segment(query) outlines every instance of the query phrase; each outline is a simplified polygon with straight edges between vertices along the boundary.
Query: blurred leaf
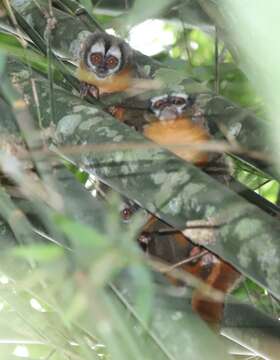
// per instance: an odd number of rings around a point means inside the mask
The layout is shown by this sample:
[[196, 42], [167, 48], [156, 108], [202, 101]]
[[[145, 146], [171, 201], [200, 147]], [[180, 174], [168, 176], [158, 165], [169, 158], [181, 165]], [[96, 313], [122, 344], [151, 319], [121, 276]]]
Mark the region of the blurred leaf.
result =
[[[128, 27], [132, 27], [148, 18], [152, 18], [159, 15], [166, 7], [176, 2], [175, 0], [155, 0], [152, 2], [148, 0], [135, 0], [132, 8], [126, 16], [118, 19], [118, 25], [124, 27], [124, 26]], [[122, 24], [121, 22], [122, 19]]]
[[47, 72], [47, 62], [45, 58], [38, 53], [32, 50], [26, 48], [26, 49], [23, 48], [20, 43], [16, 38], [15, 36], [7, 34], [1, 33], [0, 34], [0, 49], [7, 54], [15, 56], [22, 60], [23, 62], [28, 64], [29, 63], [36, 69], [45, 73]]
[[49, 245], [41, 244], [33, 244], [27, 246], [27, 245], [20, 247], [15, 248], [10, 251], [11, 255], [12, 255], [26, 259], [31, 259], [40, 262], [48, 262], [56, 260], [61, 257], [63, 256], [63, 249], [57, 246], [48, 244]]
[[214, 25], [212, 20], [199, 4], [197, 0], [184, 0], [182, 1], [178, 1], [174, 6], [170, 7], [166, 13], [167, 18], [174, 17], [178, 18], [182, 22], [183, 22], [185, 27], [192, 29], [196, 27], [208, 32], [213, 32]]
[[70, 237], [76, 245], [79, 243], [85, 245], [83, 246], [98, 247], [103, 248], [108, 246], [108, 242], [107, 238], [97, 231], [96, 230], [85, 225], [80, 224], [72, 220], [67, 219], [65, 216], [59, 215], [55, 215], [55, 221], [58, 225], [64, 232], [64, 233]]
[[86, 182], [89, 178], [89, 174], [86, 172], [80, 169], [73, 164], [71, 163], [66, 162], [65, 165], [75, 176], [75, 177], [80, 183], [85, 184]]
[[[215, 242], [206, 245], [239, 267], [246, 273], [275, 292], [279, 292], [279, 282], [277, 276], [279, 268], [277, 260], [279, 249], [277, 240], [278, 224], [265, 214], [226, 190], [191, 166], [180, 161], [168, 153], [158, 149], [154, 151], [110, 150], [110, 145], [116, 141], [118, 145], [127, 142], [142, 144], [144, 140], [91, 105], [68, 93], [56, 88], [54, 93], [58, 114], [54, 120], [57, 126], [53, 137], [62, 152], [69, 145], [76, 150], [82, 143], [83, 149], [70, 157], [89, 172], [94, 171], [120, 192], [155, 213], [177, 228], [185, 229], [187, 220], [206, 218], [226, 219], [226, 223], [215, 231]], [[88, 360], [94, 356], [82, 340], [74, 350], [68, 345], [74, 336], [80, 339], [73, 329], [70, 334], [58, 326], [65, 321], [64, 314], [72, 300], [68, 314], [93, 333], [98, 333], [115, 359], [157, 358], [161, 359], [167, 354], [158, 350], [154, 352], [147, 346], [146, 335], [138, 336], [135, 323], [126, 321], [131, 312], [121, 312], [115, 303], [115, 298], [99, 291], [109, 278], [123, 266], [130, 271], [133, 280], [140, 286], [134, 293], [134, 305], [147, 319], [150, 311], [152, 290], [148, 271], [141, 266], [135, 244], [130, 241], [130, 237], [115, 220], [118, 213], [111, 215], [106, 207], [92, 205], [90, 194], [82, 195], [73, 184], [68, 185], [68, 193], [63, 192], [64, 210], [70, 218], [58, 216], [57, 224], [71, 239], [82, 254], [74, 279], [62, 272], [63, 267], [59, 260], [57, 266], [47, 273], [51, 283], [56, 280], [54, 286], [45, 287], [61, 302], [61, 315], [55, 326], [43, 327], [39, 321], [31, 323], [43, 336], [45, 340], [61, 352], [62, 358], [71, 356]], [[226, 358], [225, 349], [216, 343], [212, 354], [213, 341], [208, 329], [203, 332], [198, 321], [175, 309], [175, 302], [170, 301], [172, 313], [157, 305], [151, 310], [155, 318], [157, 334], [155, 343], [161, 341], [172, 355], [168, 358]], [[79, 18], [60, 11], [54, 11], [59, 24], [53, 32], [55, 48], [72, 58], [79, 47], [81, 39], [88, 28]], [[199, 44], [194, 70], [195, 77], [206, 84], [212, 81], [213, 50], [211, 40], [197, 32], [194, 36]], [[221, 83], [222, 91], [226, 91], [242, 101], [251, 101], [245, 79], [238, 75], [238, 71], [231, 65], [221, 66], [221, 75], [226, 83]], [[30, 1], [23, 4], [25, 8], [22, 17], [27, 18], [32, 27], [42, 35], [46, 25], [41, 11]], [[145, 13], [158, 15], [158, 9], [173, 2], [155, 2], [150, 7], [144, 2], [137, 1], [135, 7], [137, 11], [134, 20], [139, 22]], [[43, 80], [39, 87], [40, 102], [47, 124], [49, 108], [47, 100], [48, 94]], [[164, 75], [171, 86], [179, 84], [179, 77], [173, 72]], [[88, 261], [92, 272], [90, 278], [82, 265]], [[23, 84], [27, 97], [30, 91], [30, 85]], [[190, 77], [188, 72], [181, 72], [180, 79]], [[260, 180], [256, 176], [246, 180], [256, 183]], [[105, 249], [101, 256], [96, 256], [96, 249]], [[267, 190], [268, 197], [276, 192], [274, 188]], [[48, 1], [39, 1], [46, 10]], [[81, 225], [84, 219], [93, 227]], [[29, 285], [29, 274], [22, 274]], [[222, 109], [221, 117], [229, 117]], [[20, 314], [24, 317], [30, 314], [26, 311]], [[66, 186], [63, 177], [60, 186]], [[65, 356], [63, 345], [69, 351]], [[46, 328], [51, 331], [50, 337]], [[71, 222], [70, 217], [77, 220]], [[94, 151], [88, 150], [87, 145]]]
[[241, 68], [246, 74], [252, 83], [258, 93], [262, 96], [265, 101], [266, 110], [269, 115], [274, 127], [277, 131], [271, 130], [269, 135], [273, 142], [273, 148], [278, 150], [275, 156], [279, 166], [279, 124], [276, 120], [278, 116], [280, 108], [280, 104], [278, 94], [280, 80], [279, 61], [280, 54], [279, 49], [275, 47], [280, 30], [279, 23], [276, 19], [276, 15], [280, 10], [280, 3], [276, 0], [271, 0], [269, 4], [261, 0], [256, 0], [252, 8], [247, 2], [245, 6], [242, 0], [231, 1], [225, 0], [217, 2], [203, 0], [199, 0], [200, 4], [208, 14], [214, 21], [219, 28], [220, 33], [228, 47], [232, 52], [236, 60], [238, 60]]
[[271, 181], [267, 183], [260, 187], [259, 191], [258, 191], [260, 195], [266, 198], [270, 201], [274, 203], [276, 203], [278, 198], [279, 190], [279, 183], [276, 181]]
[[184, 71], [178, 71], [170, 69], [166, 69], [162, 68], [158, 70], [157, 69], [155, 76], [157, 79], [161, 80], [164, 84], [168, 84], [168, 86], [171, 89], [182, 82], [182, 78], [186, 77], [186, 72]]
[[6, 65], [6, 58], [5, 54], [1, 51], [0, 52], [0, 78], [2, 78]]
[[80, 0], [80, 2], [91, 15], [93, 12], [93, 10], [94, 8], [91, 0]]

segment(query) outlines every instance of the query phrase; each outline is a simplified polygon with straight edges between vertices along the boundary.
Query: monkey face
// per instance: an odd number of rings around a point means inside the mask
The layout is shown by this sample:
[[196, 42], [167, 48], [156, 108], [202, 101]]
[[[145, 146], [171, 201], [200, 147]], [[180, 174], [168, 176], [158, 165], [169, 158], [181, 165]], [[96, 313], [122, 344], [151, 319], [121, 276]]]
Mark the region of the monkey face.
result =
[[89, 71], [93, 72], [98, 80], [103, 80], [118, 72], [126, 65], [128, 61], [129, 51], [129, 46], [124, 42], [120, 39], [112, 36], [105, 33], [100, 33], [98, 32], [91, 35], [86, 39], [82, 53], [82, 59]]
[[160, 121], [173, 120], [181, 116], [187, 109], [187, 107], [193, 105], [193, 97], [183, 93], [170, 93], [172, 94], [167, 94], [159, 96], [153, 97], [150, 101], [150, 109]]

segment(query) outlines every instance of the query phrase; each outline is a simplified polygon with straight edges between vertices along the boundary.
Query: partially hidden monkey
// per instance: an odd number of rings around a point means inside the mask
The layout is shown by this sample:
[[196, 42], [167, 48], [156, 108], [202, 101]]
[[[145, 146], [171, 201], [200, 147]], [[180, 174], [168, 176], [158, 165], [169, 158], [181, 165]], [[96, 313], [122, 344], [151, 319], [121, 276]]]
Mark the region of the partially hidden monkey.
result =
[[209, 162], [210, 158], [208, 153], [199, 149], [193, 147], [197, 145], [202, 144], [210, 139], [209, 131], [208, 130], [203, 123], [192, 116], [192, 109], [194, 102], [194, 97], [184, 93], [172, 93], [153, 97], [150, 101], [149, 109], [151, 113], [146, 116], [147, 122], [143, 128], [143, 134], [150, 139], [159, 144], [167, 148], [178, 156], [189, 162], [202, 166]]
[[[202, 288], [194, 289], [191, 301], [193, 310], [205, 321], [217, 329], [221, 323], [223, 316], [224, 298], [227, 293], [234, 289], [242, 275], [229, 264], [204, 248], [200, 246], [195, 245], [179, 231], [174, 231], [173, 228], [151, 214], [148, 220], [140, 232], [138, 238], [139, 245], [148, 254], [170, 264], [170, 266], [178, 264], [177, 268], [185, 272], [194, 276], [210, 287], [219, 292], [219, 299], [206, 295]], [[123, 202], [120, 213], [124, 222], [128, 222], [137, 211], [138, 206], [130, 200]], [[174, 285], [180, 285], [183, 283], [172, 275], [172, 271], [165, 274], [168, 280]]]

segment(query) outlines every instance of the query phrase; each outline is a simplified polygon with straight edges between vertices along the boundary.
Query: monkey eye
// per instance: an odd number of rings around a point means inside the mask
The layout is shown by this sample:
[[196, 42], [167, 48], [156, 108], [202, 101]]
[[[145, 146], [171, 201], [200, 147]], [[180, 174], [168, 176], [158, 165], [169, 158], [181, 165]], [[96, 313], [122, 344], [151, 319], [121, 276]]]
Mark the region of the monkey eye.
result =
[[174, 97], [172, 100], [172, 102], [175, 106], [176, 105], [180, 106], [185, 104], [185, 99], [183, 98], [178, 97]]
[[123, 209], [122, 212], [122, 216], [123, 220], [129, 220], [129, 218], [130, 218], [132, 214], [132, 210], [128, 207], [127, 207]]
[[118, 59], [117, 58], [113, 56], [109, 56], [107, 60], [106, 59], [106, 64], [108, 68], [112, 68], [111, 69], [116, 67], [118, 63]]
[[163, 100], [159, 100], [155, 102], [153, 106], [154, 106], [154, 108], [158, 109], [162, 107], [165, 103]]
[[98, 65], [102, 62], [103, 56], [101, 53], [92, 53], [90, 56], [91, 63], [94, 65]]

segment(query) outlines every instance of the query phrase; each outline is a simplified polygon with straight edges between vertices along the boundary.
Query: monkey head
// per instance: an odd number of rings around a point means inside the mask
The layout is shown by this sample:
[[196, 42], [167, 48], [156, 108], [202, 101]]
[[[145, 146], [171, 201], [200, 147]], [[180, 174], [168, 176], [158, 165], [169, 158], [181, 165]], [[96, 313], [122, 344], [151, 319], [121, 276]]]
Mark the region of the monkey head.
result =
[[82, 46], [80, 57], [81, 62], [87, 71], [94, 73], [98, 80], [102, 80], [118, 73], [131, 63], [132, 51], [129, 45], [120, 38], [104, 33], [98, 31], [88, 36]]
[[174, 120], [180, 117], [193, 105], [194, 101], [194, 96], [183, 93], [171, 93], [153, 97], [150, 100], [149, 110], [155, 115], [155, 117], [161, 121], [170, 120]]

